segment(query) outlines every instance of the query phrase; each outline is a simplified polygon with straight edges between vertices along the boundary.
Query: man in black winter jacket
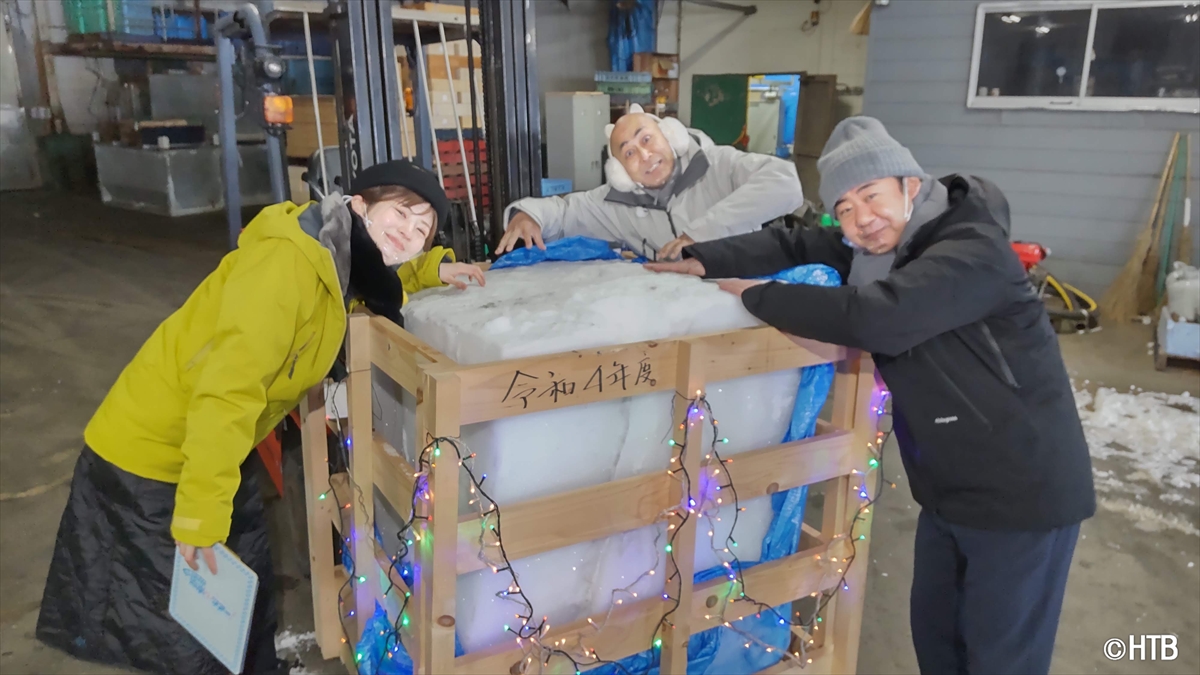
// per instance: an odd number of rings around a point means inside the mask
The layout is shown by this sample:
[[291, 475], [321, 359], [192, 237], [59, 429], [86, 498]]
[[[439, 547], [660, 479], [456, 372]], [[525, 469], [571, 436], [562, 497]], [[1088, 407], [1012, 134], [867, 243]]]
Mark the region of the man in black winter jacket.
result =
[[[922, 507], [917, 531], [910, 619], [921, 673], [1048, 673], [1068, 571], [1081, 521], [1094, 514], [1095, 504], [1090, 458], [1056, 337], [1042, 304], [1008, 242], [1008, 204], [996, 186], [976, 177], [953, 175], [939, 180], [925, 174], [907, 149], [891, 138], [878, 120], [859, 116], [839, 123], [820, 158], [821, 196], [841, 223], [841, 228], [768, 230], [688, 247], [683, 262], [648, 265], [651, 269], [721, 279], [722, 288], [740, 296], [749, 311], [784, 333], [869, 351], [893, 396], [896, 434], [914, 498]], [[814, 262], [832, 266], [847, 283], [835, 288], [743, 280]]]

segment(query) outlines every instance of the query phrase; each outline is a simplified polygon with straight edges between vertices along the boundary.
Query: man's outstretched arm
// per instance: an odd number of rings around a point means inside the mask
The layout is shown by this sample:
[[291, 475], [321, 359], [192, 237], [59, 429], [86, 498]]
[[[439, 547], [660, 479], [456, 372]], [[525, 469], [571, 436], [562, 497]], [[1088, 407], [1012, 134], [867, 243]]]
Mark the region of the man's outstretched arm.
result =
[[[498, 252], [503, 253], [508, 247], [509, 239], [524, 238], [530, 244], [529, 235], [538, 236], [544, 243], [572, 236], [584, 236], [607, 240], [619, 240], [618, 229], [614, 226], [612, 208], [604, 203], [604, 199], [608, 192], [608, 186], [601, 186], [588, 191], [543, 198], [530, 197], [515, 201], [506, 208], [504, 216], [506, 235]], [[536, 227], [529, 232], [521, 232], [516, 230], [531, 230], [528, 223], [521, 224], [520, 213], [532, 220]], [[515, 226], [513, 233], [516, 237], [508, 237], [509, 226]]]

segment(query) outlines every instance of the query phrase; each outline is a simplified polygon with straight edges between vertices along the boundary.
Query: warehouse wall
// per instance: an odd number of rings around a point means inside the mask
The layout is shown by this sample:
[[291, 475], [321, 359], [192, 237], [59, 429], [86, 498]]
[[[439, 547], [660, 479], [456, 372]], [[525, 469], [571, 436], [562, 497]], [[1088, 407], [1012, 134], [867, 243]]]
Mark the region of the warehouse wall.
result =
[[[106, 99], [116, 94], [117, 78], [112, 59], [88, 59], [57, 56], [52, 58], [56, 87], [53, 95], [58, 100], [67, 132], [76, 133], [89, 133], [99, 128], [100, 123], [107, 118]], [[62, 2], [44, 2], [40, 0], [17, 0], [9, 5], [10, 14], [29, 38], [63, 43], [67, 37]], [[39, 100], [40, 92], [35, 59], [21, 61], [22, 90], [31, 93], [31, 100]], [[38, 25], [45, 29], [44, 34], [38, 35]]]
[[[867, 37], [849, 34], [849, 27], [866, 0], [727, 0], [737, 4], [756, 4], [758, 12], [748, 17], [734, 12], [685, 2], [683, 6], [680, 97], [680, 117], [685, 123], [690, 121], [692, 76], [696, 74], [804, 72], [811, 74], [837, 74], [840, 83], [853, 87], [863, 87], [867, 56]], [[664, 0], [657, 40], [660, 52], [676, 53], [678, 0]], [[861, 95], [842, 96], [843, 114], [856, 114], [862, 109]], [[804, 28], [813, 10], [820, 11], [820, 20], [816, 28]]]
[[[1121, 268], [1147, 218], [1175, 131], [1196, 131], [1200, 126], [1197, 115], [1167, 113], [1012, 110], [979, 110], [966, 108], [977, 1], [904, 0], [873, 8], [863, 111], [880, 119], [932, 175], [966, 171], [994, 180], [1007, 195], [1012, 209], [1014, 239], [1035, 240], [1053, 249], [1049, 269], [1089, 292], [1102, 292]], [[1200, 134], [1192, 134], [1191, 166], [1200, 166]], [[1188, 190], [1194, 202], [1200, 195], [1200, 171], [1195, 170]], [[1200, 228], [1192, 227], [1192, 234], [1200, 252]]]
[[609, 57], [607, 41], [609, 3], [605, 0], [571, 0], [568, 9], [558, 0], [537, 0], [533, 3], [537, 36], [537, 61], [540, 92], [595, 91], [594, 78], [595, 70], [609, 70]]

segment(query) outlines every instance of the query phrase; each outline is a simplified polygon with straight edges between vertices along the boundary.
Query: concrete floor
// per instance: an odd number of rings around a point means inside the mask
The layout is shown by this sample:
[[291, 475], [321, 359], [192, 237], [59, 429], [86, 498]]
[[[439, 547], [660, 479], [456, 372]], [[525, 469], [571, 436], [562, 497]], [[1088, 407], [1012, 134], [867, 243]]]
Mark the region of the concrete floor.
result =
[[[183, 301], [198, 282], [215, 267], [224, 251], [225, 235], [221, 215], [171, 220], [110, 209], [89, 198], [47, 193], [0, 193], [0, 452], [0, 673], [95, 674], [119, 672], [73, 660], [33, 639], [39, 602], [73, 463], [81, 446], [81, 430], [113, 380], [155, 326]], [[1200, 673], [1200, 538], [1171, 531], [1152, 533], [1140, 530], [1122, 515], [1103, 510], [1084, 524], [1071, 575], [1052, 671], [1056, 673]], [[911, 579], [912, 543], [918, 509], [910, 497], [895, 448], [887, 449], [884, 467], [897, 489], [888, 491], [876, 508], [859, 673], [914, 673], [917, 668], [910, 640], [907, 593]], [[1200, 391], [1200, 376], [1195, 369], [1156, 373], [1145, 348], [1149, 327], [1125, 326], [1062, 339], [1072, 376], [1123, 389], [1133, 386], [1164, 392]], [[1101, 651], [1106, 640], [1131, 634], [1178, 634], [1180, 655], [1174, 662], [1108, 662]], [[312, 625], [306, 584], [295, 573], [282, 581], [283, 625], [299, 632]], [[308, 652], [303, 656], [309, 673], [340, 672], [336, 663], [320, 663]], [[1194, 505], [1180, 513], [1200, 527], [1200, 512]]]

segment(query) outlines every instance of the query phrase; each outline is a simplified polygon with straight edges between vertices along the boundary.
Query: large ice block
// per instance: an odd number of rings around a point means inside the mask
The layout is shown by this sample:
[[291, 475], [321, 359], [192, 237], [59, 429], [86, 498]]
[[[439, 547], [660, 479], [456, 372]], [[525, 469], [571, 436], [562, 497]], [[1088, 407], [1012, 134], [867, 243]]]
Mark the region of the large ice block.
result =
[[[488, 273], [486, 288], [436, 289], [416, 295], [405, 309], [406, 329], [461, 364], [472, 364], [760, 325], [733, 296], [721, 292], [715, 284], [690, 277], [651, 274], [628, 262], [551, 263]], [[523, 415], [462, 428], [462, 439], [475, 454], [476, 473], [487, 473], [487, 489], [499, 507], [623, 478], [667, 469], [671, 455], [672, 393], [664, 392]], [[536, 612], [557, 625], [607, 610], [614, 601], [631, 602], [663, 591], [665, 524], [556, 550], [512, 563]], [[707, 385], [707, 397], [729, 443], [720, 447], [727, 456], [780, 443], [790, 421], [800, 374], [791, 370]], [[495, 595], [507, 587], [508, 578], [486, 570], [458, 577], [457, 630], [464, 649], [471, 652], [512, 638], [503, 631], [520, 607]], [[377, 373], [375, 426], [394, 447], [414, 462], [415, 409], [411, 397]], [[758, 561], [762, 539], [773, 517], [769, 497], [743, 502], [735, 535], [741, 561]], [[700, 520], [696, 569], [705, 569], [722, 563], [708, 543], [724, 542], [732, 519], [728, 503], [717, 518]], [[613, 595], [652, 568], [658, 570], [625, 593]], [[383, 526], [385, 541], [394, 542], [394, 527]], [[464, 488], [459, 512], [468, 513]]]

